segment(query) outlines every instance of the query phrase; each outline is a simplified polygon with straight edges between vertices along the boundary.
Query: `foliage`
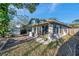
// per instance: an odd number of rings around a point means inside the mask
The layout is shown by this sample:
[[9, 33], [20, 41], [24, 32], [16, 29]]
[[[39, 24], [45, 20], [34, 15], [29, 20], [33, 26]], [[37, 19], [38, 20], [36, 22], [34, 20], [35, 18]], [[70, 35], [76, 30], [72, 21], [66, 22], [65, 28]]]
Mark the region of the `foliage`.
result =
[[9, 4], [0, 4], [0, 34], [3, 36], [5, 36], [7, 31], [8, 31], [8, 27], [9, 17], [7, 16], [8, 12], [8, 8], [7, 10]]
[[13, 4], [15, 6], [19, 9], [23, 8], [27, 8], [28, 9], [30, 13], [32, 13], [36, 10], [36, 6], [40, 5], [38, 4], [40, 3], [26, 3], [28, 4], [24, 3], [25, 4], [19, 3]]
[[74, 19], [76, 20], [72, 21], [71, 25], [70, 23], [69, 26], [74, 27], [79, 27], [79, 19]]
[[72, 23], [79, 22], [79, 19], [74, 19], [76, 20], [72, 21]]
[[72, 25], [79, 25], [79, 19], [74, 19], [76, 20], [72, 21]]
[[[15, 12], [13, 12], [13, 10], [10, 12], [8, 10], [8, 6], [9, 8], [10, 3], [1, 3], [0, 6], [0, 35], [5, 36], [6, 35], [8, 31], [8, 27], [10, 19], [8, 13], [8, 12], [11, 13], [11, 14], [15, 14]], [[24, 4], [18, 3], [20, 4], [15, 3], [17, 4], [12, 4], [18, 8], [22, 8], [26, 6], [28, 6], [27, 9], [32, 13], [36, 10], [36, 6], [39, 4], [30, 4], [32, 3], [28, 4]]]
[[17, 17], [20, 21], [22, 25], [27, 25], [28, 24], [28, 20], [29, 20], [28, 16], [18, 15], [17, 16]]
[[79, 24], [71, 24], [68, 26], [75, 27], [79, 27]]

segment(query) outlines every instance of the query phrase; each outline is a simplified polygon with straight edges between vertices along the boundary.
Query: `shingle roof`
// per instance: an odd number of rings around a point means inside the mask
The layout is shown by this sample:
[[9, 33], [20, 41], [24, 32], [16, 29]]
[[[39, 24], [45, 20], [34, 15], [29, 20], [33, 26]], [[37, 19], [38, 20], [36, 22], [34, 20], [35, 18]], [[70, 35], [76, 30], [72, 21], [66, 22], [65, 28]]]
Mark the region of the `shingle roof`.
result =
[[43, 20], [45, 21], [41, 20], [44, 21], [38, 24], [34, 24], [31, 26], [39, 26], [46, 25], [50, 23], [56, 23], [56, 24], [68, 27], [70, 26], [66, 25], [63, 23], [59, 21], [51, 19], [46, 19], [48, 20]]

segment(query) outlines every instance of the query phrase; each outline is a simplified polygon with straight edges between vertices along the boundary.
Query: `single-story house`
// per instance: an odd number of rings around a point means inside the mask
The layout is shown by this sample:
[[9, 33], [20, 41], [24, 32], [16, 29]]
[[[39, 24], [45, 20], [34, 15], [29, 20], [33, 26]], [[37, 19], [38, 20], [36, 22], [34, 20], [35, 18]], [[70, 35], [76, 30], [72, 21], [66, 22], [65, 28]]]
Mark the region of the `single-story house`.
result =
[[74, 28], [67, 25], [59, 21], [52, 19], [43, 19], [33, 18], [29, 21], [28, 25], [29, 26], [23, 29], [22, 30], [22, 26], [16, 24], [15, 27], [17, 29], [13, 29], [15, 30], [11, 33], [18, 35], [24, 34], [28, 34], [30, 36], [36, 36], [37, 37], [41, 35], [48, 34], [48, 37], [52, 37], [51, 38], [55, 36], [62, 37], [68, 34], [70, 35], [74, 34], [79, 31], [79, 28]]
[[47, 19], [45, 20], [40, 20], [39, 23], [35, 23], [35, 20], [31, 21], [33, 22], [32, 25], [31, 31], [33, 35], [33, 36], [37, 36], [41, 35], [48, 34], [48, 35], [53, 37], [55, 35], [59, 35], [57, 36], [61, 37], [65, 35], [69, 34], [68, 31], [68, 30], [70, 27], [61, 22], [60, 22], [56, 20], [51, 19]]

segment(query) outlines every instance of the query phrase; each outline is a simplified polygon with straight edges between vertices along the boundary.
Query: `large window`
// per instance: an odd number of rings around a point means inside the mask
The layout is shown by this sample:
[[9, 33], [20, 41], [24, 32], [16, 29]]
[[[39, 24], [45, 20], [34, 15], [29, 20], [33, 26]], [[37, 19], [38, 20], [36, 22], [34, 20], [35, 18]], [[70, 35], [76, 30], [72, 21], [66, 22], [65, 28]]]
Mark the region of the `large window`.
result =
[[53, 33], [56, 34], [58, 33], [58, 26], [55, 24], [54, 23], [53, 29]]
[[53, 24], [53, 35], [55, 32], [55, 24]]
[[59, 26], [57, 24], [56, 27], [56, 33], [58, 33]]

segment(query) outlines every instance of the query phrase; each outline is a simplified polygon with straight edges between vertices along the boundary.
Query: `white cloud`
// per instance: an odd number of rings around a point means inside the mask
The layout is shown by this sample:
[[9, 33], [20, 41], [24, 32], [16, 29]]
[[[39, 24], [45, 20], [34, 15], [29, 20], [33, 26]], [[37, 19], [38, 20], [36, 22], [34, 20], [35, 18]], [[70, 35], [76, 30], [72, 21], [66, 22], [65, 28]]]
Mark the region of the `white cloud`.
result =
[[52, 4], [49, 8], [49, 12], [52, 13], [50, 12], [55, 12], [56, 10], [57, 5], [58, 7], [58, 3], [52, 3]]

